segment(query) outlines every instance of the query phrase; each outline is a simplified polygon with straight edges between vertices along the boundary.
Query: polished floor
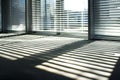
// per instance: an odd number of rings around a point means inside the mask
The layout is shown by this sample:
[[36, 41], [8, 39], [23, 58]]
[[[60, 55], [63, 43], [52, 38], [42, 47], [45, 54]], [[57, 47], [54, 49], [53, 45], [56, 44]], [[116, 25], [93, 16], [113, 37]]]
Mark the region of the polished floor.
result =
[[0, 80], [120, 80], [120, 42], [118, 41], [92, 41], [75, 38], [57, 37], [53, 36], [33, 35], [21, 35], [19, 36], [8, 37], [2, 38], [0, 40]]

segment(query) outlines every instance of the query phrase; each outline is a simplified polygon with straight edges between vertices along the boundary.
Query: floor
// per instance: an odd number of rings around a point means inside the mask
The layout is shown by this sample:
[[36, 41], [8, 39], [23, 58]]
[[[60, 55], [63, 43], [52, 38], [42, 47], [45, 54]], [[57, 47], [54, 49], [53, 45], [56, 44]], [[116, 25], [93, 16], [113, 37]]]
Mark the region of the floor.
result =
[[9, 33], [0, 33], [0, 38], [10, 37], [14, 36], [23, 35], [26, 33], [24, 32], [13, 32]]
[[0, 80], [120, 80], [120, 42], [118, 41], [95, 41], [85, 40], [77, 38], [56, 37], [51, 36], [33, 35], [19, 35], [21, 36], [17, 36], [2, 38], [0, 40]]

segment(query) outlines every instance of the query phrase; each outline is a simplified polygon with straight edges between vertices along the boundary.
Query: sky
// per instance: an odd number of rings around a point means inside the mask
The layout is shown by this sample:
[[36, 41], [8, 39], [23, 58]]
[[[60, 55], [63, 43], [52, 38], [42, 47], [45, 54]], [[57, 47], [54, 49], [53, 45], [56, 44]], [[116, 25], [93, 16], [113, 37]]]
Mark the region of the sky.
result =
[[88, 8], [88, 0], [64, 0], [64, 9], [66, 10], [79, 11], [85, 11], [83, 10]]

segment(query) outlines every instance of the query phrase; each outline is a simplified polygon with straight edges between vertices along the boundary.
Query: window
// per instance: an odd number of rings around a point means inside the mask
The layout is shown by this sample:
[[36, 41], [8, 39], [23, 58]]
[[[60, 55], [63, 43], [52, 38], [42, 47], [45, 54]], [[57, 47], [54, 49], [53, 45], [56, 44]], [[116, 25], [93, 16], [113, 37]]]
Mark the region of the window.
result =
[[25, 30], [25, 0], [10, 0], [9, 7], [9, 12], [10, 10], [9, 15], [9, 23], [8, 30], [17, 31], [21, 31]]
[[88, 25], [88, 0], [32, 0], [32, 6], [33, 12], [32, 10], [33, 16], [32, 15], [33, 19], [33, 31], [53, 31], [57, 32], [55, 31], [64, 32], [75, 32], [79, 33], [79, 32], [83, 33], [87, 33], [88, 27], [87, 29]]

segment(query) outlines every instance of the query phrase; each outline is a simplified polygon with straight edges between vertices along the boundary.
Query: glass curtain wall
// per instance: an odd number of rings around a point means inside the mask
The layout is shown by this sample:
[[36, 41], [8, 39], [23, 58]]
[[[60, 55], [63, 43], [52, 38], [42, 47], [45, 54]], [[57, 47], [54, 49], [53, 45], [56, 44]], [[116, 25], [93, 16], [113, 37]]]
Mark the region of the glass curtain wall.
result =
[[7, 28], [8, 31], [24, 31], [25, 29], [25, 0], [10, 0], [9, 5], [9, 25], [8, 23], [9, 26]]
[[33, 16], [32, 14], [33, 22], [33, 31], [47, 31], [64, 32], [68, 32], [87, 33], [88, 31], [88, 0], [32, 0], [32, 10]]

